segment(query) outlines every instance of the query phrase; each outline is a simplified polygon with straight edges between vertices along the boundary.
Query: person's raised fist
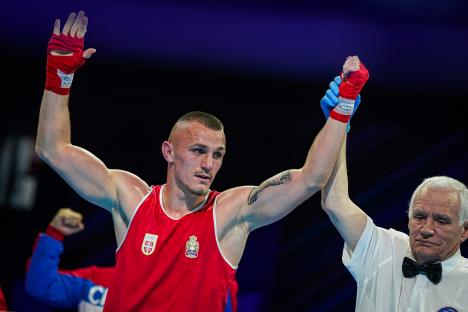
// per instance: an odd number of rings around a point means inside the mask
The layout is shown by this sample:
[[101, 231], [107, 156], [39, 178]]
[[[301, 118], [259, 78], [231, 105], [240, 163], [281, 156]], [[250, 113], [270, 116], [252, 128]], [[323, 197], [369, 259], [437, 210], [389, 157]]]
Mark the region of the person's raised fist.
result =
[[342, 82], [339, 86], [339, 98], [338, 103], [330, 113], [331, 118], [347, 124], [354, 110], [356, 100], [361, 91], [369, 78], [369, 73], [367, 69], [357, 56], [353, 56], [347, 58], [343, 66], [343, 70], [341, 74], [341, 78]]
[[69, 208], [61, 208], [56, 214], [52, 220], [49, 225], [56, 230], [65, 236], [71, 235], [79, 232], [84, 229], [84, 225], [82, 221], [83, 218], [81, 214]]
[[357, 56], [353, 56], [347, 58], [343, 66], [343, 70], [341, 76], [342, 82], [339, 87], [339, 91], [340, 97], [351, 100], [355, 100], [369, 78], [369, 73], [365, 65], [361, 62]]

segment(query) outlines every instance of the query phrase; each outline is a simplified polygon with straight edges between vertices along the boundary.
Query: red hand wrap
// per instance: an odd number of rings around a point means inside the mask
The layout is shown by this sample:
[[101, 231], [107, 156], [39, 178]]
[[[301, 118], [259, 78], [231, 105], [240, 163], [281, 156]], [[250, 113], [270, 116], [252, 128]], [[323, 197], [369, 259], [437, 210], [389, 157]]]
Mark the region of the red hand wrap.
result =
[[63, 34], [59, 35], [52, 34], [52, 35], [48, 43], [47, 50], [49, 53], [54, 50], [58, 51], [67, 52], [79, 52], [84, 50], [84, 37], [80, 38], [72, 37], [68, 35]]
[[338, 104], [330, 113], [331, 118], [339, 121], [344, 123], [348, 123], [354, 110], [354, 103], [365, 84], [369, 78], [369, 73], [367, 69], [363, 63], [360, 63], [360, 66], [358, 70], [349, 74], [345, 81], [343, 78], [343, 72], [341, 75], [343, 81], [339, 87], [339, 100]]
[[[369, 78], [369, 73], [367, 69], [363, 63], [360, 63], [360, 67], [358, 71], [352, 72], [348, 75], [347, 79], [342, 82], [339, 87], [339, 95], [346, 99], [355, 100], [361, 91], [365, 84]], [[340, 75], [343, 76], [343, 73]]]
[[[83, 56], [84, 38], [75, 38], [64, 34], [58, 35], [53, 34], [49, 41], [47, 49], [48, 53], [47, 59], [46, 76], [46, 84], [45, 89], [61, 95], [65, 95], [69, 94], [70, 89], [73, 78], [73, 74], [80, 66], [84, 64], [85, 60]], [[73, 53], [71, 56], [57, 55], [52, 55], [50, 51], [55, 51]]]

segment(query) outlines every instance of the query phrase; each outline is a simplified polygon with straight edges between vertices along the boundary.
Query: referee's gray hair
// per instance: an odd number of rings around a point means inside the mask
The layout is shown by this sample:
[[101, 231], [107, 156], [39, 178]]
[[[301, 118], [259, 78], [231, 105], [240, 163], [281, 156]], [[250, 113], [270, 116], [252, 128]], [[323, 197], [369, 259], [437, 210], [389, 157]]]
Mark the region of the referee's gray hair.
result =
[[424, 179], [422, 183], [416, 188], [412, 195], [409, 205], [408, 215], [411, 219], [411, 213], [413, 205], [415, 199], [419, 193], [424, 191], [429, 188], [433, 188], [456, 192], [458, 194], [459, 198], [460, 205], [459, 209], [459, 224], [462, 225], [468, 218], [468, 190], [466, 186], [461, 182], [455, 179], [445, 176], [436, 176]]

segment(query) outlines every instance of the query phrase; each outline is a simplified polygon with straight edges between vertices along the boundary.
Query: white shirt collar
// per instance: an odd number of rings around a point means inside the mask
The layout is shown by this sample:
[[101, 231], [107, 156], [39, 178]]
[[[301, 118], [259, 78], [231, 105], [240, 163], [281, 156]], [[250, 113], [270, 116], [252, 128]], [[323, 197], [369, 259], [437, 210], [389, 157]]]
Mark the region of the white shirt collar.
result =
[[[463, 260], [464, 259], [461, 254], [460, 250], [459, 248], [455, 254], [454, 254], [449, 258], [441, 262], [443, 275], [450, 272], [456, 268]], [[416, 261], [411, 252], [410, 248], [408, 248], [407, 253], [407, 257], [411, 258], [412, 260]]]
[[450, 272], [456, 268], [463, 260], [463, 258], [459, 249], [458, 248], [457, 252], [448, 259], [444, 261], [441, 262], [443, 270], [442, 269], [443, 274], [449, 273]]

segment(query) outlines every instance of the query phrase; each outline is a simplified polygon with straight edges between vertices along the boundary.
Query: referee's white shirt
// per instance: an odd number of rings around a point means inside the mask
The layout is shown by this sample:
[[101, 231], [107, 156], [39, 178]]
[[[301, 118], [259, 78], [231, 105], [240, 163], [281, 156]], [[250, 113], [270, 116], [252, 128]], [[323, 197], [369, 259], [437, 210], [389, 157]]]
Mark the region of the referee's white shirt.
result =
[[345, 243], [342, 258], [344, 264], [353, 276], [357, 283], [356, 311], [363, 312], [409, 311], [428, 312], [440, 312], [468, 311], [468, 259], [461, 256], [460, 251], [442, 263], [443, 272], [441, 281], [436, 286], [424, 275], [420, 274], [413, 278], [405, 278], [402, 273], [402, 263], [405, 256], [413, 258], [410, 251], [408, 235], [393, 229], [385, 229], [375, 226], [372, 220], [368, 217], [365, 229], [353, 253]]

